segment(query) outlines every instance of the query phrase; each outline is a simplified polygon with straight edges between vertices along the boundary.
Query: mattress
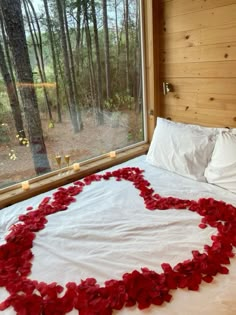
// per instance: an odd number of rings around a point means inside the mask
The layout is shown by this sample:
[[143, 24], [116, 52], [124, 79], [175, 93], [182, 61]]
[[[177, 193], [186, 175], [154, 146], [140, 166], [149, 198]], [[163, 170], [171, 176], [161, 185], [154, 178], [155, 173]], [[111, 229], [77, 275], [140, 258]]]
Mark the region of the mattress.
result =
[[[55, 282], [64, 287], [67, 283], [74, 282], [79, 284], [82, 280], [95, 278], [98, 284], [102, 287], [105, 281], [112, 279], [120, 280], [125, 273], [131, 273], [135, 270], [141, 272], [141, 268], [147, 268], [158, 273], [164, 272], [161, 265], [167, 263], [174, 267], [179, 263], [191, 259], [193, 250], [203, 252], [204, 244], [211, 244], [211, 235], [216, 234], [215, 228], [209, 226], [203, 229], [199, 227], [202, 217], [196, 212], [183, 209], [148, 210], [139, 190], [130, 181], [117, 179], [112, 177], [108, 180], [93, 181], [89, 184], [84, 186], [82, 192], [75, 196], [75, 201], [70, 204], [67, 210], [58, 212], [48, 216], [45, 228], [36, 233], [32, 250], [33, 255], [31, 272], [28, 278], [49, 284]], [[232, 257], [228, 266], [229, 274], [217, 274], [211, 283], [202, 282], [198, 291], [179, 288], [175, 290], [169, 290], [172, 297], [170, 301], [158, 306], [153, 305], [141, 311], [136, 304], [129, 307], [124, 307], [120, 310], [114, 310], [112, 314], [123, 315], [154, 314], [173, 315], [177, 314], [188, 315], [236, 315], [236, 258]], [[236, 206], [236, 195], [216, 186], [186, 178], [165, 170], [153, 166], [146, 162], [146, 156], [140, 156], [108, 170], [112, 171], [128, 167], [137, 168], [144, 171], [143, 176], [151, 185], [155, 193], [163, 197], [171, 196], [175, 198], [194, 200], [201, 198], [213, 198]], [[11, 206], [0, 211], [0, 245], [6, 244], [5, 238], [9, 233], [9, 228], [19, 222], [19, 216], [28, 212], [26, 208], [35, 210], [45, 197], [50, 197], [57, 190], [53, 190]], [[0, 288], [0, 304], [10, 295], [4, 288]], [[17, 314], [14, 308], [10, 307], [1, 312], [7, 315]], [[78, 314], [78, 310], [73, 309], [68, 314]], [[100, 173], [106, 174], [107, 170]], [[71, 184], [64, 187], [74, 186]], [[91, 315], [95, 313], [85, 313]]]

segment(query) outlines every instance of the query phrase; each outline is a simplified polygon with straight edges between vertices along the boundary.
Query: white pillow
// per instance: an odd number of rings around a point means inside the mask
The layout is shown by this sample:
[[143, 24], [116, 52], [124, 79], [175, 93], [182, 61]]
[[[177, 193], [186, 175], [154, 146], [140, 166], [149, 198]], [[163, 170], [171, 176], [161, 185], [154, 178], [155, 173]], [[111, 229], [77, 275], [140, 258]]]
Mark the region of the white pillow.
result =
[[147, 161], [153, 165], [199, 181], [206, 181], [204, 174], [205, 168], [206, 168], [211, 157], [215, 142], [216, 135], [220, 129], [203, 127], [196, 125], [186, 124], [174, 122], [162, 118], [158, 118], [157, 123], [150, 146], [147, 156]]
[[215, 146], [210, 163], [209, 164], [205, 171], [205, 176], [208, 182], [216, 185], [226, 189], [236, 194], [236, 133], [227, 132], [223, 132], [218, 135]]

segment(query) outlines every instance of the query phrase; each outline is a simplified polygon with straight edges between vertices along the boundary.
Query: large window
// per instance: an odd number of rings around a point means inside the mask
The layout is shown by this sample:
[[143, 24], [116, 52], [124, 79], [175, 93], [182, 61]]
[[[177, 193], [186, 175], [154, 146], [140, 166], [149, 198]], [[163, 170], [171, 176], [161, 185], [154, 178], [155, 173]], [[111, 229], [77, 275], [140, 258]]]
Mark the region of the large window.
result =
[[140, 20], [140, 0], [1, 0], [0, 22], [0, 188], [55, 170], [62, 167], [132, 145], [143, 141], [145, 132], [143, 115], [141, 33]]

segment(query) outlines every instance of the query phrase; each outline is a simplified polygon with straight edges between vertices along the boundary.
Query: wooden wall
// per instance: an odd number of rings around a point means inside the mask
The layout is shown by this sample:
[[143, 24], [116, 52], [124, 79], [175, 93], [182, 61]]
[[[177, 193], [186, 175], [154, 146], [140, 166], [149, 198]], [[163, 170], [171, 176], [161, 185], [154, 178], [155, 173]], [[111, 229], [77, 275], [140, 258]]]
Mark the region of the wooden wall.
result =
[[161, 116], [171, 118], [172, 120], [212, 126], [223, 126], [236, 127], [236, 0], [162, 0], [160, 7], [160, 82], [167, 82], [172, 83], [174, 91], [164, 96], [160, 88], [161, 95], [160, 104]]
[[153, 0], [141, 0], [142, 5], [142, 9], [143, 17], [142, 15], [143, 27], [144, 53], [144, 57], [145, 61], [144, 63], [145, 83], [145, 103], [147, 111], [147, 139], [149, 143], [152, 138], [153, 133], [156, 123], [156, 117], [160, 115], [160, 108], [159, 104], [160, 98], [159, 88], [157, 87], [161, 85], [159, 79], [160, 79], [159, 58], [158, 58], [160, 50], [159, 44], [160, 40], [159, 32], [158, 30], [160, 26], [158, 15], [160, 10], [160, 6], [159, 1]]

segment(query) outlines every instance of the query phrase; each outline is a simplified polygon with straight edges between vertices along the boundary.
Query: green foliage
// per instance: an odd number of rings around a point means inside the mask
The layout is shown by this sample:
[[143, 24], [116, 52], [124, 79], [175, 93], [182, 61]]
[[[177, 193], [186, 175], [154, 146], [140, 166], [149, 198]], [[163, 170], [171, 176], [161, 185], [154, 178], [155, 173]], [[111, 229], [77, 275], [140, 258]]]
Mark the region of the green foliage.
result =
[[144, 138], [143, 130], [144, 129], [136, 127], [138, 128], [134, 128], [134, 129], [129, 131], [127, 135], [127, 138], [128, 142], [132, 143], [142, 141]]
[[114, 97], [104, 101], [104, 108], [109, 111], [117, 111], [123, 109], [127, 109], [131, 110], [135, 108], [135, 102], [134, 97], [124, 94], [120, 94], [116, 93]]
[[9, 104], [6, 93], [3, 88], [1, 84], [0, 87], [0, 99], [1, 97], [0, 106], [0, 143], [5, 143], [9, 142], [10, 138], [9, 128], [7, 123], [5, 121], [6, 114], [9, 113]]
[[129, 142], [133, 140], [133, 134], [130, 130], [127, 135], [127, 139]]
[[0, 143], [8, 143], [10, 140], [9, 129], [7, 124], [5, 123], [1, 123], [0, 126]]
[[[136, 19], [138, 7], [136, 1], [129, 1], [129, 27], [128, 31], [129, 35], [129, 75], [130, 83], [129, 90], [132, 91], [131, 95], [125, 95], [123, 92], [127, 90], [126, 83], [126, 48], [124, 16], [124, 5], [123, 1], [118, 1], [116, 11], [118, 17], [117, 24], [118, 28], [116, 33], [115, 22], [115, 10], [113, 1], [107, 1], [108, 7], [109, 41], [110, 58], [111, 92], [112, 97], [108, 100], [104, 101], [104, 108], [110, 111], [114, 111], [122, 109], [135, 109], [135, 104], [132, 93], [135, 94], [139, 87], [137, 86], [140, 68], [139, 43], [137, 45], [137, 37], [139, 40], [139, 26]], [[65, 3], [69, 27], [69, 33], [75, 64], [77, 91], [80, 108], [90, 108], [96, 106], [95, 93], [97, 82], [91, 82], [91, 67], [88, 56], [89, 49], [83, 23], [80, 27], [80, 43], [78, 47], [77, 38], [78, 31], [77, 26], [77, 13], [78, 1], [72, 0], [66, 0]], [[56, 5], [56, 1], [48, 1], [50, 14], [53, 31], [57, 62], [57, 69], [59, 73], [60, 97], [60, 103], [64, 112], [68, 110], [65, 91], [68, 86], [68, 82], [65, 82], [65, 74], [63, 53], [61, 45], [61, 34]], [[55, 82], [55, 76], [53, 70], [50, 41], [45, 14], [44, 13], [44, 5], [37, 11], [38, 19], [42, 34], [43, 58], [48, 82]], [[106, 91], [105, 87], [106, 81], [105, 71], [104, 32], [102, 17], [102, 0], [95, 0], [95, 5], [98, 27], [98, 34], [102, 73], [102, 98], [106, 99]], [[96, 51], [91, 9], [88, 1], [89, 32], [91, 39], [92, 51], [91, 51], [94, 69], [95, 81], [97, 78]], [[41, 82], [39, 75], [31, 37], [28, 32], [27, 39], [30, 59], [33, 70], [35, 82]], [[45, 112], [46, 110], [43, 90], [38, 88], [37, 94], [40, 111]], [[55, 102], [56, 96], [55, 91], [53, 91], [50, 98], [53, 110], [56, 110]], [[82, 5], [81, 16], [81, 24], [84, 19], [84, 11]]]
[[6, 88], [3, 82], [3, 81], [0, 80], [0, 123], [2, 119], [2, 115], [5, 113], [9, 112], [10, 108], [9, 104], [9, 100], [7, 95]]

